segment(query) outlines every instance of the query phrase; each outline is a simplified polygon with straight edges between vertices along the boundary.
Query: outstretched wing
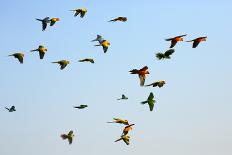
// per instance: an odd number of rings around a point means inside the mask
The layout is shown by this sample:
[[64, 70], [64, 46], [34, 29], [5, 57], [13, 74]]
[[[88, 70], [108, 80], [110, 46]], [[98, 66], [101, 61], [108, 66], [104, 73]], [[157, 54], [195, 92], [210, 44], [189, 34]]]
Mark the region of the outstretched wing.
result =
[[196, 40], [193, 42], [192, 48], [196, 48], [200, 42]]
[[145, 66], [141, 69], [139, 70], [141, 71], [145, 71], [149, 68], [146, 66]]
[[144, 86], [146, 76], [144, 75], [139, 75], [140, 82], [140, 86]]
[[154, 96], [152, 92], [151, 92], [147, 100], [150, 101], [148, 100], [153, 100], [154, 98]]
[[148, 104], [151, 112], [152, 110], [153, 112], [154, 103], [155, 101], [154, 100], [150, 100], [149, 102], [148, 100]]
[[129, 139], [123, 139], [124, 142], [128, 145], [129, 145]]
[[166, 56], [162, 53], [157, 53], [156, 56], [158, 60], [160, 60], [164, 58]]
[[172, 48], [176, 45], [177, 41], [173, 39], [171, 42], [170, 48]]
[[23, 63], [23, 57], [22, 56], [18, 56], [17, 58], [22, 65]]
[[170, 58], [168, 57], [173, 54], [175, 51], [174, 49], [170, 49], [168, 50], [164, 53], [165, 57], [166, 57]]
[[43, 59], [45, 54], [44, 52], [39, 52], [40, 59]]

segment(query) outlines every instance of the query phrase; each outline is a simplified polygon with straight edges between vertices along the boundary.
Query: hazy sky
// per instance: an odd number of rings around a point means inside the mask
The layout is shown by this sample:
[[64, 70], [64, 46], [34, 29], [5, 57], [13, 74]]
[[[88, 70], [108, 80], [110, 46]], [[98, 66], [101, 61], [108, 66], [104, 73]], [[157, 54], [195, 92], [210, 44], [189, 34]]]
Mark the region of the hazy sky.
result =
[[[82, 154], [86, 155], [107, 154], [116, 155], [121, 154], [138, 155], [145, 154], [168, 155], [232, 155], [232, 150], [232, 104], [231, 99], [232, 85], [231, 81], [232, 77], [232, 50], [231, 36], [232, 30], [232, 1], [228, 0], [215, 1], [205, 0], [186, 1], [182, 0], [139, 0], [111, 0], [42, 0], [38, 1], [24, 0], [1, 0], [0, 5], [1, 14], [0, 39], [1, 44], [0, 51], [0, 97], [0, 155], [64, 155]], [[195, 50], [191, 48], [191, 43], [183, 42], [177, 44], [172, 59], [165, 61], [158, 61], [155, 57], [155, 53], [167, 50], [170, 44], [163, 39], [186, 33], [185, 41], [202, 36], [208, 36], [208, 40], [199, 45]], [[124, 118], [136, 124], [130, 134], [132, 143], [128, 146], [122, 142], [114, 143], [121, 133], [123, 126], [116, 124], [106, 124], [114, 117]], [[131, 75], [127, 72], [134, 68], [141, 68], [146, 65], [149, 67], [150, 74], [146, 80], [146, 84], [158, 80], [166, 80], [166, 85], [162, 88], [139, 87], [139, 78], [135, 75]], [[106, 39], [112, 44], [105, 55], [100, 47], [94, 47], [90, 41], [100, 34]], [[47, 17], [59, 17], [60, 21], [52, 27], [48, 27], [45, 32], [41, 32], [41, 23], [34, 19]], [[147, 105], [140, 105], [141, 101], [146, 100], [150, 92], [154, 93], [156, 101], [154, 111], [150, 112]], [[60, 138], [60, 134], [68, 132], [71, 128], [74, 132], [75, 138], [71, 146]], [[36, 48], [41, 44], [49, 49], [43, 60], [39, 60], [38, 53], [31, 53], [30, 50]], [[84, 18], [73, 17], [73, 13], [67, 10], [84, 7], [89, 10]], [[22, 66], [16, 59], [6, 56], [22, 50], [25, 54], [25, 62]], [[70, 60], [70, 65], [61, 71], [57, 65], [50, 62], [65, 59]], [[125, 23], [110, 23], [106, 21], [119, 16], [126, 16], [129, 20]], [[87, 57], [95, 58], [96, 64], [79, 63], [78, 60]], [[72, 105], [88, 104], [89, 108], [82, 110], [73, 109]], [[3, 107], [15, 105], [17, 111], [12, 113], [7, 112]], [[126, 101], [116, 101], [123, 93], [130, 98]]]

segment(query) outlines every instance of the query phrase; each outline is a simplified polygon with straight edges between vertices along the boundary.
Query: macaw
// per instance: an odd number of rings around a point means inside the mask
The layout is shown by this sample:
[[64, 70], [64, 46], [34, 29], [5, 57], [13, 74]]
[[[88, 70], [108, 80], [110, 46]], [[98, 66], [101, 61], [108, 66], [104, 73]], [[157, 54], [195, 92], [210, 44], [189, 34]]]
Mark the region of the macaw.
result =
[[155, 87], [158, 86], [159, 88], [163, 87], [164, 83], [165, 84], [167, 83], [163, 80], [159, 80], [161, 81], [157, 81], [150, 84], [144, 86], [151, 86]]
[[11, 106], [11, 108], [10, 108], [5, 107], [5, 110], [6, 108], [9, 112], [13, 112], [16, 111], [15, 106]]
[[51, 18], [50, 21], [50, 26], [53, 26], [57, 21], [61, 21], [60, 20], [59, 18]]
[[176, 44], [178, 41], [183, 41], [183, 37], [188, 35], [185, 35], [187, 34], [183, 35], [182, 35], [171, 38], [165, 39], [167, 41], [171, 41], [170, 49], [171, 48], [173, 48]]
[[157, 101], [154, 100], [154, 96], [152, 92], [151, 92], [147, 100], [142, 102], [141, 103], [141, 104], [145, 104], [148, 103], [150, 110], [151, 111], [153, 111], [154, 103]]
[[148, 68], [149, 67], [145, 66], [139, 70], [135, 69], [128, 71], [132, 74], [138, 74], [138, 75], [140, 79], [140, 86], [144, 86], [146, 75], [147, 74], [149, 74]]
[[200, 37], [186, 42], [193, 42], [192, 48], [196, 48], [200, 42], [205, 41], [206, 41], [207, 37], [208, 36], [203, 37]]
[[120, 135], [122, 136], [118, 139], [114, 141], [117, 142], [121, 140], [122, 140], [128, 145], [129, 145], [129, 141], [130, 137], [129, 135]]
[[42, 31], [45, 31], [46, 28], [48, 23], [50, 23], [50, 18], [48, 17], [43, 18], [45, 19], [35, 19], [42, 22]]
[[118, 17], [114, 19], [113, 19], [107, 22], [114, 22], [118, 21], [125, 22], [127, 21], [127, 17]]
[[88, 58], [84, 58], [86, 59], [79, 60], [79, 62], [89, 62], [94, 63], [94, 59]]
[[30, 51], [32, 52], [37, 51], [39, 52], [40, 59], [43, 59], [45, 54], [47, 50], [47, 48], [46, 48], [42, 45], [38, 45], [40, 46], [36, 49]]
[[174, 49], [170, 49], [165, 52], [163, 53], [157, 53], [156, 56], [158, 60], [165, 59], [170, 59], [170, 55], [171, 55], [176, 51]]
[[115, 120], [112, 122], [106, 122], [109, 123], [117, 123], [127, 125], [129, 125], [128, 120], [125, 120], [117, 118], [112, 118]]
[[74, 108], [83, 109], [89, 106], [87, 105], [81, 105], [79, 106], [74, 106]]
[[22, 65], [23, 63], [24, 54], [22, 53], [15, 53], [7, 56], [13, 56], [18, 59], [18, 60]]
[[63, 140], [68, 139], [69, 144], [73, 144], [72, 143], [74, 136], [72, 129], [71, 132], [70, 130], [68, 134], [61, 134], [61, 137]]
[[58, 63], [60, 65], [60, 69], [63, 70], [70, 62], [67, 60], [59, 60], [61, 61], [51, 62], [54, 63]]
[[136, 125], [134, 124], [129, 124], [131, 125], [127, 125], [123, 130], [122, 136], [123, 135], [127, 135], [128, 134], [131, 129], [132, 131], [132, 126]]
[[110, 47], [110, 42], [106, 40], [104, 40], [100, 42], [99, 45], [94, 45], [97, 46], [102, 46], [103, 48], [104, 53], [106, 53], [108, 49], [109, 45]]
[[92, 41], [98, 41], [99, 43], [99, 44], [104, 40], [102, 36], [101, 35], [97, 35], [97, 38], [93, 40], [90, 41], [94, 42]]
[[127, 97], [123, 94], [122, 93], [122, 97], [116, 100], [127, 100], [129, 98]]
[[87, 9], [85, 8], [80, 8], [78, 9], [71, 10], [69, 11], [74, 11], [75, 12], [74, 17], [76, 17], [79, 13], [81, 18], [83, 18], [85, 15], [87, 11]]

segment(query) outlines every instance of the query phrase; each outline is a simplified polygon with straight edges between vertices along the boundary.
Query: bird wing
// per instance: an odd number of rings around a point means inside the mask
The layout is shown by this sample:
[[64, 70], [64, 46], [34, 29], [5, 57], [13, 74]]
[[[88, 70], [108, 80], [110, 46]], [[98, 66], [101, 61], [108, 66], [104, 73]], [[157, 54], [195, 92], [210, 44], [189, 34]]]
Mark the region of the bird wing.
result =
[[108, 49], [108, 47], [107, 46], [103, 46], [103, 50], [105, 54], [106, 53]]
[[149, 68], [146, 66], [145, 66], [141, 69], [139, 70], [141, 71], [145, 71]]
[[67, 65], [67, 63], [62, 63], [64, 64], [60, 64], [60, 69], [63, 70]]
[[57, 21], [51, 20], [50, 25], [51, 26], [53, 26], [56, 22]]
[[123, 139], [121, 138], [118, 139], [113, 142], [117, 142]]
[[154, 98], [154, 96], [152, 92], [151, 92], [147, 100], [150, 101], [148, 100], [153, 100]]
[[68, 137], [69, 144], [72, 144], [73, 138], [72, 137]]
[[39, 53], [40, 59], [43, 59], [45, 54], [45, 52], [41, 52], [41, 50]]
[[193, 42], [192, 48], [196, 48], [200, 42], [196, 40]]
[[145, 75], [141, 75], [140, 73], [139, 77], [140, 81], [140, 86], [144, 86], [146, 76]]
[[170, 49], [168, 50], [164, 53], [165, 57], [168, 57], [174, 53], [176, 51], [174, 49]]
[[75, 17], [82, 11], [78, 10], [74, 10], [76, 11], [74, 15], [74, 17]]
[[62, 134], [61, 137], [63, 139], [67, 139], [69, 137], [65, 134]]
[[172, 48], [176, 45], [177, 41], [173, 39], [171, 42], [170, 48]]
[[17, 56], [17, 58], [22, 65], [23, 63], [23, 56]]
[[155, 100], [154, 102], [154, 100], [150, 100], [149, 99], [148, 104], [151, 112], [153, 109]]
[[128, 145], [129, 145], [129, 139], [123, 139], [124, 142]]
[[177, 38], [183, 37], [188, 35], [186, 34], [185, 35], [181, 35], [174, 37]]
[[69, 130], [68, 136], [71, 136], [73, 133], [72, 129], [70, 132]]
[[43, 21], [42, 24], [42, 31], [46, 31], [45, 30], [47, 26], [47, 22], [45, 21]]
[[86, 12], [84, 11], [79, 12], [81, 13], [80, 17], [83, 18], [84, 17]]

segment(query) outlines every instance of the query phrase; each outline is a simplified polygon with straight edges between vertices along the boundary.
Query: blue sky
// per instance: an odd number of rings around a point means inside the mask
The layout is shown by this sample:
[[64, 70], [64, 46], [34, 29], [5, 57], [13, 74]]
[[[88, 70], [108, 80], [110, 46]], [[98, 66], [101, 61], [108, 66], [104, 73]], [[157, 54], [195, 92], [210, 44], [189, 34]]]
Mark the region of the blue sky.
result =
[[[1, 0], [0, 5], [1, 14], [0, 37], [1, 46], [0, 51], [0, 90], [1, 94], [0, 103], [0, 120], [1, 124], [0, 133], [0, 155], [51, 154], [61, 155], [84, 154], [94, 155], [99, 154], [129, 154], [138, 155], [142, 153], [165, 155], [205, 154], [216, 155], [228, 155], [232, 154], [231, 145], [232, 141], [231, 86], [232, 71], [231, 50], [231, 28], [232, 22], [229, 17], [232, 13], [232, 2], [228, 0], [214, 1], [205, 0], [185, 1], [180, 0], [174, 1], [162, 0], [126, 1], [120, 0], [114, 1], [98, 0], [94, 1], [82, 0], [77, 1], [71, 0], [62, 1], [48, 0], [33, 1], [25, 0], [18, 1], [14, 0]], [[196, 49], [191, 49], [191, 43], [183, 42], [177, 44], [171, 60], [159, 61], [155, 58], [155, 53], [167, 50], [170, 44], [163, 39], [187, 33], [185, 40], [193, 39], [200, 36], [208, 36], [208, 40], [199, 45]], [[122, 142], [114, 143], [121, 133], [123, 126], [107, 124], [113, 117], [125, 118], [136, 124], [130, 133], [131, 139], [131, 145], [127, 146]], [[146, 84], [158, 80], [165, 80], [167, 84], [161, 89], [140, 87], [138, 77], [127, 72], [134, 68], [140, 68], [146, 65], [149, 67], [150, 74], [146, 80]], [[112, 44], [105, 55], [100, 47], [94, 47], [90, 41], [100, 34], [106, 39]], [[50, 27], [45, 32], [41, 32], [41, 24], [34, 19], [47, 17], [59, 17], [61, 21]], [[140, 102], [146, 99], [151, 91], [155, 94], [156, 102], [154, 111], [150, 112], [147, 105], [141, 106]], [[70, 147], [67, 142], [61, 140], [60, 134], [73, 129], [75, 136], [74, 143]], [[38, 53], [28, 52], [41, 44], [49, 49], [43, 60], [39, 60]], [[84, 7], [89, 10], [83, 19], [73, 17], [73, 13], [67, 10]], [[22, 50], [25, 54], [25, 62], [22, 66], [13, 58], [6, 56]], [[52, 61], [66, 59], [70, 60], [70, 65], [62, 71]], [[110, 23], [106, 21], [119, 16], [126, 16], [129, 20], [125, 23]], [[95, 58], [96, 63], [94, 65], [86, 63], [79, 63], [78, 60], [87, 57]], [[82, 110], [72, 109], [72, 105], [89, 104], [89, 108]], [[15, 105], [17, 111], [9, 114], [3, 107]], [[125, 93], [130, 99], [123, 102], [115, 100]]]

